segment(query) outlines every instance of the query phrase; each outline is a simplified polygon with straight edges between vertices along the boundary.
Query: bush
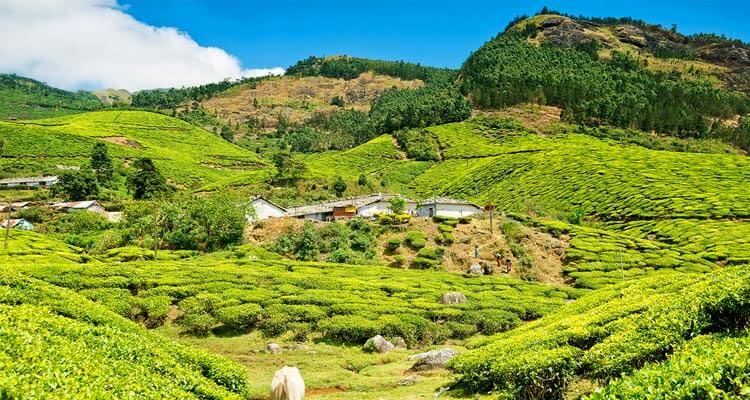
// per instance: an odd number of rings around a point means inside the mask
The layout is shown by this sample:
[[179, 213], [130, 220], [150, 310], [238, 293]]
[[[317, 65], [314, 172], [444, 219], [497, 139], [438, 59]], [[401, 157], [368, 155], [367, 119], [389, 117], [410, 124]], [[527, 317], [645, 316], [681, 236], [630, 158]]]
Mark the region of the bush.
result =
[[485, 309], [466, 312], [461, 319], [462, 323], [470, 324], [475, 326], [484, 334], [489, 335], [506, 331], [519, 325], [521, 321], [517, 315], [509, 311], [498, 309]]
[[420, 257], [416, 257], [412, 260], [411, 267], [418, 269], [429, 269], [434, 268], [440, 265], [440, 261], [428, 258]]
[[400, 225], [408, 223], [411, 219], [411, 215], [407, 214], [387, 214], [383, 213], [377, 215], [378, 223], [381, 225]]
[[418, 253], [418, 257], [420, 257], [438, 261], [441, 261], [444, 253], [444, 249], [439, 247], [425, 247], [420, 249]]
[[425, 233], [418, 231], [410, 231], [405, 234], [404, 239], [404, 243], [408, 246], [414, 249], [420, 249], [426, 246], [427, 242], [427, 236]]
[[216, 310], [215, 315], [218, 321], [230, 330], [238, 332], [243, 332], [253, 328], [258, 322], [263, 309], [260, 305], [252, 303], [246, 303], [238, 305], [226, 307]]
[[455, 242], [455, 238], [453, 234], [451, 233], [442, 233], [437, 235], [435, 239], [436, 243], [443, 245], [450, 245], [454, 243]]
[[324, 337], [330, 340], [339, 342], [358, 343], [363, 343], [368, 339], [380, 333], [381, 327], [379, 323], [375, 320], [356, 315], [337, 315], [321, 322], [318, 327], [322, 332]]
[[438, 226], [438, 228], [439, 232], [444, 233], [449, 233], [453, 231], [454, 229], [454, 227], [445, 223], [443, 223]]
[[404, 265], [406, 261], [406, 257], [404, 255], [398, 254], [396, 255], [394, 255], [394, 264], [397, 266], [402, 266]]
[[400, 239], [396, 237], [392, 237], [387, 240], [386, 245], [386, 249], [391, 252], [392, 252], [398, 249], [401, 245], [401, 239]]

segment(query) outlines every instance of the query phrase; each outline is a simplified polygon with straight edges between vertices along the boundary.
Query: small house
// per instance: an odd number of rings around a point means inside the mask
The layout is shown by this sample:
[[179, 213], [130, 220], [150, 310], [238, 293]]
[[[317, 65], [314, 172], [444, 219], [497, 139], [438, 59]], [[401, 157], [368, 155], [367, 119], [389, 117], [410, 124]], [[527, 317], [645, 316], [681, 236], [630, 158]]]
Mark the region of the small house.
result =
[[[18, 202], [10, 203], [10, 211], [17, 211], [25, 209], [31, 206], [31, 202], [27, 201], [22, 201], [24, 202]], [[6, 203], [4, 204], [0, 204], [0, 213], [8, 212], [8, 204]]]
[[33, 230], [34, 228], [33, 224], [28, 221], [24, 219], [13, 219], [7, 220], [7, 219], [0, 222], [0, 228], [7, 229], [9, 223], [11, 229], [27, 230], [28, 231]]
[[258, 220], [265, 220], [271, 218], [281, 218], [287, 216], [287, 211], [282, 207], [261, 196], [257, 196], [249, 203], [255, 212], [255, 216], [247, 215], [247, 220], [251, 222]]
[[12, 178], [0, 179], [0, 188], [12, 188], [25, 187], [29, 188], [48, 187], [52, 186], [58, 182], [58, 176], [40, 176], [38, 177], [26, 177]]
[[418, 215], [425, 217], [431, 217], [438, 216], [455, 218], [466, 217], [481, 213], [482, 208], [475, 204], [468, 201], [457, 199], [436, 197], [430, 200], [420, 202], [417, 208]]
[[[378, 193], [375, 194], [341, 199], [308, 205], [287, 208], [287, 216], [310, 220], [325, 221], [340, 219], [344, 218], [363, 217], [367, 218], [373, 217], [377, 214], [390, 213], [390, 200], [394, 195]], [[405, 198], [406, 204], [405, 212], [412, 213], [416, 210], [417, 202]]]
[[[357, 210], [357, 215], [363, 217], [373, 217], [378, 214], [392, 214], [390, 202], [392, 198], [397, 197], [396, 195], [384, 194], [379, 194], [375, 200], [360, 206]], [[415, 215], [418, 203], [411, 199], [402, 197], [405, 202], [405, 206], [404, 213]]]
[[106, 212], [103, 206], [95, 200], [86, 201], [66, 202], [53, 204], [52, 207], [57, 210], [69, 212], [74, 211], [87, 211], [99, 213], [104, 213]]

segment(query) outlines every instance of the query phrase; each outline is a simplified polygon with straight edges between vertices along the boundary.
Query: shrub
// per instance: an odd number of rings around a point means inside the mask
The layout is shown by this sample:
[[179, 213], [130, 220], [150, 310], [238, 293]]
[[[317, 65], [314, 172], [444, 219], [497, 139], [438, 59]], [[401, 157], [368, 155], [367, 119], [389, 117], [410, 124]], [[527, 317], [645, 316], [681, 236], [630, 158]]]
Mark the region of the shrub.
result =
[[418, 257], [421, 257], [437, 261], [441, 261], [444, 253], [444, 249], [439, 247], [425, 247], [420, 249], [418, 253]]
[[484, 309], [466, 312], [461, 319], [461, 322], [476, 326], [482, 333], [489, 335], [505, 331], [519, 325], [521, 321], [517, 315], [508, 311], [499, 309]]
[[418, 269], [427, 269], [434, 268], [440, 265], [440, 261], [428, 258], [420, 257], [416, 257], [412, 260], [411, 267]]
[[355, 343], [363, 343], [368, 339], [380, 333], [381, 327], [379, 323], [375, 320], [356, 315], [337, 315], [320, 323], [318, 327], [322, 332], [324, 337], [333, 341]]
[[406, 257], [404, 255], [398, 254], [396, 255], [394, 255], [394, 264], [397, 266], [402, 266], [404, 265], [406, 261]]
[[414, 249], [420, 249], [426, 246], [427, 242], [427, 236], [425, 233], [418, 231], [410, 231], [405, 234], [404, 239], [404, 243], [408, 246]]
[[442, 233], [437, 235], [435, 239], [436, 243], [443, 245], [450, 245], [454, 243], [455, 242], [455, 238], [453, 234], [451, 233]]
[[386, 244], [386, 248], [387, 250], [392, 252], [398, 249], [401, 245], [401, 239], [400, 239], [396, 237], [392, 237], [387, 240]]
[[240, 332], [249, 330], [255, 326], [259, 320], [262, 312], [262, 308], [260, 305], [252, 303], [247, 303], [238, 305], [221, 308], [215, 311], [215, 315], [218, 321], [231, 330]]
[[438, 226], [438, 228], [439, 232], [444, 233], [449, 233], [453, 231], [454, 229], [454, 227], [445, 223], [443, 223]]

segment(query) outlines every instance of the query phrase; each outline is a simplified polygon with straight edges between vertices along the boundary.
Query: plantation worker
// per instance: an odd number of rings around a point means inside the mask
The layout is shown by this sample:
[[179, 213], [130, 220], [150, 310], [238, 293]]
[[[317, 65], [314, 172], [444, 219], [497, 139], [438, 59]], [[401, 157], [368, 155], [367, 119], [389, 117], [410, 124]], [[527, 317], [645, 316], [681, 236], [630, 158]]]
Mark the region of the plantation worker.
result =
[[506, 273], [510, 273], [512, 268], [512, 262], [510, 258], [506, 258]]
[[476, 243], [474, 246], [474, 258], [479, 258], [479, 247]]
[[500, 269], [502, 265], [501, 263], [502, 259], [502, 255], [499, 253], [495, 253], [495, 259], [498, 269]]
[[284, 367], [275, 372], [271, 385], [271, 400], [304, 400], [305, 385], [298, 368], [284, 366]]

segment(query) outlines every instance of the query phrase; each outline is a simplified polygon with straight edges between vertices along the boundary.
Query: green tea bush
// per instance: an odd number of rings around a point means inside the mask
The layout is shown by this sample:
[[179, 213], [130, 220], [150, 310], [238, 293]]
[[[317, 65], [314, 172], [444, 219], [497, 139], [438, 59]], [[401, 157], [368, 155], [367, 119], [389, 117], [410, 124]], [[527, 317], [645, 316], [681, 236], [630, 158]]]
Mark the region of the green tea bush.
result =
[[417, 269], [427, 269], [436, 268], [441, 265], [441, 260], [436, 260], [431, 258], [421, 257], [418, 256], [413, 259], [411, 263], [411, 267]]
[[263, 308], [260, 305], [252, 303], [246, 303], [240, 305], [230, 306], [218, 309], [215, 312], [216, 319], [227, 328], [233, 331], [242, 332], [248, 331], [254, 327], [260, 319]]
[[427, 242], [427, 235], [420, 231], [410, 231], [405, 234], [403, 243], [414, 249], [420, 249], [426, 246]]
[[387, 240], [386, 245], [386, 249], [391, 252], [392, 252], [398, 249], [401, 245], [401, 239], [400, 239], [396, 237], [392, 237]]

